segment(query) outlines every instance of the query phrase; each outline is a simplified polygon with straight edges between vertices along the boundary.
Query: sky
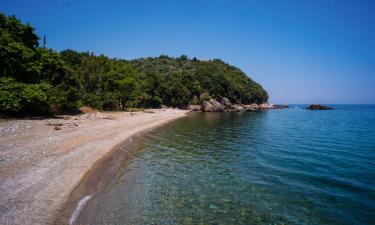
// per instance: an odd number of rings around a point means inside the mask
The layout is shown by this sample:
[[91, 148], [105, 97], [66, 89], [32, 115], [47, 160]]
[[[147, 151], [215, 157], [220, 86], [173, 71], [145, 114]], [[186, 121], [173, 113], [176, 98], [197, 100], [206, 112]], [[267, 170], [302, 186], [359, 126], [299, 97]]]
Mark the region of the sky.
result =
[[0, 0], [0, 12], [10, 15], [15, 15], [23, 22], [27, 22], [33, 25], [40, 36], [47, 35], [47, 46], [56, 50], [72, 49], [80, 51], [87, 51], [118, 58], [131, 59], [143, 57], [166, 55], [177, 57], [183, 54], [201, 59], [209, 59], [218, 58], [241, 69], [254, 80], [261, 84], [267, 91], [270, 97], [269, 101], [273, 103], [306, 103], [337, 104], [344, 103], [375, 104], [375, 1], [367, 0], [249, 0], [245, 1], [235, 0], [169, 0], [139, 0], [135, 1], [97, 0]]

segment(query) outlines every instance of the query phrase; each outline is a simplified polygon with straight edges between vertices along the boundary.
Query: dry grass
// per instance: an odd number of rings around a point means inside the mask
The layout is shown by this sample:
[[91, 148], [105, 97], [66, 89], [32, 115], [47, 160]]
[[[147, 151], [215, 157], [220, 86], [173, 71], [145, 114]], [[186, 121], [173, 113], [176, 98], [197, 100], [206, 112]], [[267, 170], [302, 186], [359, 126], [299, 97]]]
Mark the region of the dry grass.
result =
[[83, 113], [94, 113], [99, 111], [89, 106], [82, 106], [78, 109]]

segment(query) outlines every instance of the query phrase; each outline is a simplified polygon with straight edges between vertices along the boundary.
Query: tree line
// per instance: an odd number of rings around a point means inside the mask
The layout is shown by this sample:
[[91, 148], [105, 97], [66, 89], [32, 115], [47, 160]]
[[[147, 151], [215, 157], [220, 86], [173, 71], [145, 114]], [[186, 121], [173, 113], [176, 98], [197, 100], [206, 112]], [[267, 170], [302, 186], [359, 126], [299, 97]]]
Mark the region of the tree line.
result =
[[159, 107], [163, 105], [175, 107], [185, 107], [191, 104], [199, 104], [206, 99], [227, 97], [231, 102], [244, 104], [253, 103], [262, 103], [268, 100], [267, 92], [257, 83], [239, 69], [226, 63], [219, 59], [204, 61], [193, 58], [189, 58], [185, 55], [175, 58], [163, 55], [159, 57], [152, 57], [129, 60], [110, 58], [103, 55], [98, 56], [88, 52], [79, 52], [72, 50], [66, 50], [59, 52], [39, 46], [39, 38], [30, 24], [23, 24], [14, 16], [7, 16], [0, 13], [0, 113], [4, 115], [40, 115], [70, 113], [79, 113], [79, 107], [85, 105], [101, 110], [125, 110], [129, 108], [140, 108]]

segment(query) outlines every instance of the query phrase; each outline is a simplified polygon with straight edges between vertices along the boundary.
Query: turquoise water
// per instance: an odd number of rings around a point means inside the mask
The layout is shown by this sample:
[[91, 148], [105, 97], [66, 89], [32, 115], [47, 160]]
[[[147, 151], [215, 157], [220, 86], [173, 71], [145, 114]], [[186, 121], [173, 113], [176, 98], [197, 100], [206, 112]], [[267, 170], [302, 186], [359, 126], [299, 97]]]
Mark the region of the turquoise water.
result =
[[78, 224], [375, 224], [375, 106], [345, 105], [336, 105], [334, 111], [307, 111], [296, 105], [289, 109], [250, 113], [196, 113], [160, 128], [140, 138], [130, 151], [111, 183], [102, 191], [93, 197], [79, 217]]

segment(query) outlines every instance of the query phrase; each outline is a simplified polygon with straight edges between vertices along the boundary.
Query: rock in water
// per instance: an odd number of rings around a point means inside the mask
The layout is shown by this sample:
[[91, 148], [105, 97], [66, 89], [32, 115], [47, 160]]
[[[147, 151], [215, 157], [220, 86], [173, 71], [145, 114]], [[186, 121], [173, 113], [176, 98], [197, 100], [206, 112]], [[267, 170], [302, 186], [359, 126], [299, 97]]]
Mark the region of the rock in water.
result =
[[311, 110], [331, 110], [334, 108], [318, 104], [314, 104], [312, 105], [311, 105], [307, 107], [306, 108], [306, 109]]
[[199, 105], [189, 105], [187, 109], [190, 111], [201, 111], [201, 106]]
[[276, 104], [278, 105], [273, 105], [273, 109], [283, 109], [288, 108], [290, 107], [286, 104]]
[[232, 105], [232, 104], [228, 98], [224, 97], [221, 99], [221, 102], [222, 106], [226, 109], [230, 109]]
[[245, 109], [243, 105], [239, 104], [232, 104], [230, 112], [231, 111], [240, 112], [240, 111], [244, 111]]
[[273, 107], [273, 104], [267, 103], [263, 103], [258, 106], [262, 109], [273, 109], [274, 105]]
[[245, 110], [248, 111], [259, 111], [260, 109], [259, 105], [255, 103], [248, 105], [244, 105]]
[[306, 108], [306, 109], [311, 110], [332, 110], [333, 108], [323, 105], [311, 105], [307, 107]]
[[203, 104], [203, 111], [208, 112], [220, 112], [224, 111], [224, 109], [223, 105], [216, 100], [215, 99], [211, 99], [208, 101], [204, 101]]

